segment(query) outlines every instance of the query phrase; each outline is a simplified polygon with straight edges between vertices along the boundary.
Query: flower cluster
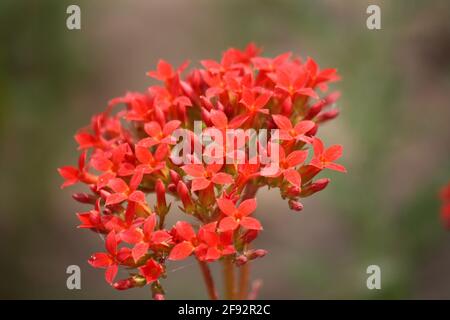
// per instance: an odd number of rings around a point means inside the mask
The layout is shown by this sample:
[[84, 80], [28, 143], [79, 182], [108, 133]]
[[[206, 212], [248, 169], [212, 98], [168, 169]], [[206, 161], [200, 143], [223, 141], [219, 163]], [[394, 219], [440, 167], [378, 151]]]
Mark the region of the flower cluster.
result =
[[442, 201], [441, 214], [441, 218], [442, 222], [446, 228], [450, 230], [450, 183], [447, 184], [447, 185], [443, 187], [440, 193], [440, 196]]
[[[150, 86], [145, 93], [130, 92], [110, 101], [105, 111], [93, 117], [89, 126], [79, 130], [75, 137], [80, 153], [78, 167], [68, 166], [59, 168], [59, 173], [65, 179], [62, 188], [78, 183], [87, 184], [89, 191], [72, 195], [76, 201], [93, 206], [91, 210], [77, 214], [83, 228], [102, 234], [105, 240], [105, 252], [94, 253], [88, 261], [94, 268], [104, 268], [106, 281], [119, 290], [150, 284], [155, 299], [163, 298], [164, 292], [159, 279], [167, 277], [167, 261], [184, 259], [193, 255], [199, 262], [212, 298], [216, 298], [207, 264], [219, 260], [225, 261], [228, 267], [243, 267], [251, 260], [266, 255], [263, 249], [251, 249], [251, 244], [264, 227], [255, 216], [257, 191], [262, 187], [277, 188], [292, 210], [302, 210], [301, 199], [324, 189], [330, 183], [328, 178], [314, 179], [324, 168], [344, 172], [346, 168], [334, 162], [343, 154], [340, 144], [327, 147], [317, 136], [319, 125], [338, 116], [338, 109], [331, 108], [340, 95], [337, 91], [327, 95], [328, 84], [339, 79], [335, 69], [320, 69], [314, 60], [309, 58], [304, 61], [288, 52], [272, 58], [262, 57], [258, 48], [251, 43], [244, 50], [228, 49], [220, 61], [202, 60], [201, 66], [182, 76], [188, 64], [175, 68], [164, 60], [160, 60], [155, 71], [148, 72], [148, 76], [158, 80], [161, 84]], [[239, 163], [223, 162], [174, 164], [172, 151], [177, 141], [173, 134], [177, 130], [182, 129], [189, 133], [194, 144], [193, 120], [202, 121], [202, 129], [278, 129], [278, 170], [270, 172], [262, 161]], [[170, 227], [166, 226], [166, 217], [172, 207], [168, 200], [179, 201], [186, 218]], [[115, 280], [120, 266], [130, 273], [122, 280]], [[244, 140], [244, 150], [249, 141]]]

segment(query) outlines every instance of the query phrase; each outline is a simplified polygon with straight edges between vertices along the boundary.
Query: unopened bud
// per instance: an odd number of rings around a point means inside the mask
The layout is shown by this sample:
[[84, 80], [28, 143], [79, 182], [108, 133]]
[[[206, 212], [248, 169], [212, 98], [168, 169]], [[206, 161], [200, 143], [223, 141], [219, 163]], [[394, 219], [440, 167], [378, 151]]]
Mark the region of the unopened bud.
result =
[[183, 204], [184, 208], [187, 213], [193, 213], [194, 209], [194, 205], [190, 196], [189, 191], [186, 185], [183, 181], [179, 181], [177, 187], [177, 192]]
[[258, 249], [254, 250], [249, 250], [246, 254], [247, 258], [250, 260], [256, 259], [257, 258], [261, 258], [265, 256], [268, 252], [267, 250], [261, 249]]
[[179, 174], [175, 171], [171, 169], [170, 169], [169, 173], [171, 180], [172, 184], [173, 183], [176, 187], [177, 185], [180, 180], [181, 179]]
[[300, 211], [303, 209], [303, 204], [298, 201], [293, 200], [289, 200], [288, 203], [291, 210]]
[[158, 179], [156, 182], [155, 186], [155, 190], [157, 198], [157, 206], [160, 207], [164, 208], [167, 207], [166, 200], [166, 194], [165, 187], [161, 179]]
[[94, 195], [92, 195], [85, 193], [76, 193], [71, 196], [75, 199], [75, 200], [81, 203], [88, 204], [95, 204], [97, 199]]
[[249, 243], [251, 242], [258, 236], [259, 232], [258, 230], [247, 230], [241, 237], [241, 238], [244, 243]]
[[330, 180], [331, 179], [325, 178], [321, 178], [323, 179], [318, 179], [318, 180], [305, 187], [302, 191], [300, 195], [302, 197], [306, 197], [311, 195], [324, 189], [329, 184]]
[[238, 256], [235, 260], [235, 262], [237, 266], [241, 266], [247, 263], [248, 262], [248, 258], [244, 255], [242, 255]]
[[337, 109], [332, 109], [332, 110], [325, 112], [319, 115], [317, 119], [316, 123], [322, 123], [331, 120], [335, 118], [339, 115], [339, 110]]

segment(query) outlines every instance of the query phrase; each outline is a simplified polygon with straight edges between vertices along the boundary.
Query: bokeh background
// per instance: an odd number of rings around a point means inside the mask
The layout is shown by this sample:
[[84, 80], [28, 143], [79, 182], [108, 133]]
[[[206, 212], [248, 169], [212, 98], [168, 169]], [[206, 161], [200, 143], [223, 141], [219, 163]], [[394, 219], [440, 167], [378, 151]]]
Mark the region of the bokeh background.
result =
[[[59, 166], [77, 162], [76, 145], [72, 137], [76, 130], [88, 123], [92, 114], [102, 110], [109, 99], [130, 90], [144, 90], [152, 82], [144, 73], [153, 68], [160, 57], [177, 65], [187, 58], [195, 62], [203, 58], [217, 58], [229, 46], [243, 47], [251, 40], [263, 47], [267, 56], [291, 51], [303, 57], [311, 55], [324, 67], [336, 67], [344, 79], [334, 87], [342, 91], [340, 118], [323, 127], [322, 133], [327, 144], [340, 143], [346, 148], [343, 162], [349, 170], [347, 175], [328, 173], [332, 181], [326, 190], [304, 201], [305, 209], [300, 213], [291, 212], [276, 192], [262, 191], [258, 196], [258, 214], [266, 228], [257, 241], [258, 246], [269, 250], [269, 255], [253, 264], [253, 277], [265, 279], [259, 298], [290, 299], [328, 298], [395, 298], [450, 298], [450, 236], [440, 225], [438, 190], [450, 177], [450, 25], [448, 1], [376, 1], [222, 0], [163, 1], [111, 0], [80, 1], [52, 0], [29, 1], [1, 0], [0, 10], [0, 298], [67, 299], [92, 298], [121, 299], [151, 297], [148, 288], [117, 292], [104, 283], [102, 271], [91, 268], [86, 261], [91, 253], [103, 248], [96, 234], [76, 230], [77, 220], [74, 213], [85, 208], [71, 199], [72, 190], [59, 190], [61, 179], [55, 170]], [[195, 263], [189, 260], [173, 267], [164, 285], [169, 299], [206, 298], [200, 274]], [[382, 11], [382, 30], [372, 32], [366, 28], [366, 9], [369, 4], [379, 4]], [[66, 30], [66, 8], [70, 3], [81, 6], [82, 30]], [[382, 290], [366, 289], [366, 267], [372, 264], [380, 265], [382, 272]], [[66, 289], [66, 267], [73, 264], [80, 265], [82, 272], [82, 290]]]

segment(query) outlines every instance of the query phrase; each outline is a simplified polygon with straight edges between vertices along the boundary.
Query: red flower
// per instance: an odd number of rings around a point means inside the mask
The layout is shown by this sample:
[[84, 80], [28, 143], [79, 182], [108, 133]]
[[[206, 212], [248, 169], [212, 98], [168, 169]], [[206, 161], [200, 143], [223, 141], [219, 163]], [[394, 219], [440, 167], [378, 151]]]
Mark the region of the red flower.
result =
[[279, 135], [280, 139], [287, 141], [295, 140], [299, 140], [307, 143], [311, 143], [311, 138], [304, 135], [315, 127], [315, 122], [307, 120], [298, 122], [293, 128], [291, 121], [286, 117], [282, 115], [271, 115], [274, 121], [280, 130]]
[[83, 152], [79, 158], [78, 164], [78, 168], [71, 166], [65, 166], [57, 169], [58, 171], [65, 180], [65, 182], [61, 185], [61, 189], [71, 185], [75, 184], [79, 182], [91, 183], [95, 182], [95, 178], [87, 173], [87, 169], [85, 165], [86, 157], [86, 152]]
[[195, 231], [189, 223], [182, 221], [178, 221], [175, 226], [175, 230], [177, 235], [182, 241], [176, 245], [172, 249], [168, 258], [170, 260], [180, 260], [184, 259], [190, 255], [194, 251], [196, 246], [198, 242]]
[[227, 216], [221, 220], [219, 224], [219, 231], [224, 232], [234, 230], [241, 226], [247, 229], [254, 230], [262, 230], [262, 226], [258, 220], [249, 216], [256, 208], [256, 199], [249, 199], [244, 201], [236, 208], [234, 204], [231, 200], [225, 198], [221, 198], [216, 200], [220, 210]]
[[129, 187], [126, 182], [120, 178], [111, 179], [107, 185], [116, 193], [113, 193], [107, 197], [105, 206], [111, 205], [118, 204], [126, 200], [138, 203], [144, 205], [146, 202], [145, 198], [145, 194], [141, 191], [137, 189], [142, 179], [143, 175], [143, 171], [138, 171], [132, 176]]
[[154, 260], [153, 259], [149, 259], [145, 265], [139, 268], [140, 274], [145, 277], [146, 280], [148, 284], [149, 284], [155, 281], [160, 277], [164, 270], [163, 267]]
[[135, 245], [131, 251], [132, 256], [135, 262], [138, 262], [148, 251], [151, 246], [163, 246], [168, 247], [171, 239], [171, 235], [167, 231], [163, 230], [159, 230], [155, 231], [156, 221], [156, 214], [151, 214], [145, 221], [142, 229], [135, 226], [129, 228], [120, 233], [120, 237], [123, 241]]
[[221, 172], [217, 172], [222, 168], [223, 164], [211, 164], [206, 166], [206, 168], [200, 164], [191, 164], [182, 166], [182, 169], [190, 176], [194, 178], [192, 181], [192, 192], [205, 189], [212, 183], [221, 185], [233, 183], [234, 181], [231, 175]]
[[272, 177], [277, 177], [282, 174], [285, 180], [297, 187], [301, 187], [301, 176], [299, 172], [294, 168], [304, 162], [308, 154], [308, 150], [297, 150], [290, 153], [286, 158], [284, 149], [280, 145], [279, 150], [279, 168], [277, 172], [273, 173], [271, 172], [272, 170], [269, 166], [262, 169], [260, 174], [263, 176]]
[[162, 143], [167, 144], [175, 144], [175, 141], [171, 134], [180, 126], [181, 122], [182, 121], [174, 120], [166, 123], [162, 129], [158, 122], [154, 121], [149, 122], [145, 124], [144, 128], [149, 137], [142, 140], [139, 143], [140, 146], [149, 147]]
[[120, 261], [118, 256], [117, 243], [116, 235], [114, 231], [111, 231], [107, 236], [105, 242], [105, 247], [108, 253], [96, 253], [92, 255], [88, 262], [95, 268], [106, 268], [105, 274], [105, 278], [108, 283], [111, 284], [116, 276], [118, 271], [118, 265]]
[[443, 202], [443, 204], [441, 210], [441, 218], [443, 223], [446, 228], [450, 230], [450, 182], [449, 184], [442, 188], [440, 195]]
[[182, 260], [188, 257], [194, 252], [197, 257], [200, 261], [215, 261], [223, 256], [233, 254], [235, 251], [231, 232], [218, 234], [216, 230], [217, 222], [206, 224], [201, 227], [198, 232], [198, 236], [196, 235], [194, 230], [190, 224], [180, 220], [175, 226], [175, 231], [181, 242], [176, 245], [171, 251], [169, 257], [170, 260]]
[[345, 167], [339, 164], [332, 162], [338, 159], [342, 156], [342, 151], [343, 149], [341, 145], [334, 145], [325, 150], [323, 143], [318, 137], [313, 140], [314, 157], [311, 161], [310, 165], [314, 166], [320, 169], [328, 168], [329, 169], [345, 173], [346, 171]]
[[317, 93], [310, 87], [306, 87], [308, 79], [308, 73], [305, 71], [300, 69], [300, 70], [291, 69], [289, 68], [285, 68], [277, 70], [275, 79], [276, 87], [277, 88], [289, 94], [289, 96], [294, 97], [297, 95], [302, 96], [307, 96], [318, 99]]
[[251, 90], [244, 90], [242, 95], [242, 99], [240, 101], [247, 109], [247, 114], [251, 117], [259, 113], [268, 114], [269, 110], [263, 107], [267, 104], [272, 96], [271, 92], [266, 91], [262, 93], [258, 96], [256, 96], [256, 92]]

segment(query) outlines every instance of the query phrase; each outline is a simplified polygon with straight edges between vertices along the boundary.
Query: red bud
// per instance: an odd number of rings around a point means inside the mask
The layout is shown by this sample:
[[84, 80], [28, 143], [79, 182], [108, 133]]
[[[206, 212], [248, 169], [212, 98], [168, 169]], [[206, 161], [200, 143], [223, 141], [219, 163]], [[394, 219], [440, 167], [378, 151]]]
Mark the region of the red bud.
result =
[[303, 208], [303, 204], [297, 201], [293, 200], [289, 200], [288, 204], [289, 204], [290, 209], [297, 211], [301, 211]]

